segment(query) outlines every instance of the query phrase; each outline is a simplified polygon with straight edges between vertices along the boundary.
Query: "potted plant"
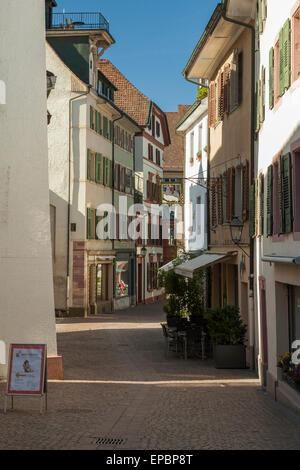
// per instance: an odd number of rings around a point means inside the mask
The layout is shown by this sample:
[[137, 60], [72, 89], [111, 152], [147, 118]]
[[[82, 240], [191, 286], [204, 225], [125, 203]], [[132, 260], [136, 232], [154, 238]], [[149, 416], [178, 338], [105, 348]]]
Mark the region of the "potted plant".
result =
[[205, 150], [203, 151], [207, 153], [208, 151], [208, 146], [205, 146], [203, 150]]
[[202, 161], [202, 151], [199, 151], [197, 154], [197, 158], [199, 162]]
[[238, 307], [227, 305], [222, 308], [218, 307], [214, 309], [210, 309], [205, 315], [207, 322], [208, 331], [214, 346], [214, 356], [216, 368], [225, 369], [242, 369], [246, 368], [246, 356], [245, 339], [247, 328], [240, 316]]
[[190, 159], [190, 165], [193, 166], [194, 162], [194, 160], [192, 156]]

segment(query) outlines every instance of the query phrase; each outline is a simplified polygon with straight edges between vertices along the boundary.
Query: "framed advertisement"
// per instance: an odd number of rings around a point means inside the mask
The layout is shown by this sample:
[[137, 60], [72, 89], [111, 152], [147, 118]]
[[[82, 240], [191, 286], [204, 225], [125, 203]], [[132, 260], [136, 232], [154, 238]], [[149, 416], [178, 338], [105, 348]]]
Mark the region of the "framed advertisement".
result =
[[182, 184], [180, 183], [162, 183], [161, 186], [161, 200], [163, 204], [179, 204], [181, 203], [182, 195]]
[[[7, 385], [5, 407], [4, 411], [6, 412], [7, 402], [8, 395], [12, 397], [12, 408], [13, 406], [13, 396], [37, 396], [42, 399], [46, 393], [46, 368], [47, 348], [45, 344], [11, 344], [10, 347], [8, 368]], [[41, 404], [41, 411], [42, 409], [42, 402]]]

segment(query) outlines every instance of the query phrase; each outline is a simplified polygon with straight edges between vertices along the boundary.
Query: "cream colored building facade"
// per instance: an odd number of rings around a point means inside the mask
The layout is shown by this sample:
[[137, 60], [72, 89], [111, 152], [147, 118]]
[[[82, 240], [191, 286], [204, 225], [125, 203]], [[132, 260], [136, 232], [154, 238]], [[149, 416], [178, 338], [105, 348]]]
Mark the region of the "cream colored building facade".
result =
[[0, 157], [0, 294], [1, 301], [0, 312], [0, 340], [6, 343], [6, 357], [5, 364], [0, 364], [0, 377], [6, 373], [9, 343], [47, 343], [48, 356], [57, 357], [51, 253], [47, 151], [47, 127], [45, 41], [45, 3], [32, 0], [20, 2], [3, 0], [0, 7], [0, 78], [5, 85], [6, 91], [5, 104], [0, 103], [0, 138], [1, 142]]

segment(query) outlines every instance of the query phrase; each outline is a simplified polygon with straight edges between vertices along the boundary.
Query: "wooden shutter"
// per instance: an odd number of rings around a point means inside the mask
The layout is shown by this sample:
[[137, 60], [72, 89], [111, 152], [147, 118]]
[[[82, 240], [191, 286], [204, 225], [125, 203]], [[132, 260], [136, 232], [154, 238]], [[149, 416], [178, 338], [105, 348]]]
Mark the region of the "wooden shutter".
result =
[[262, 237], [264, 234], [264, 178], [263, 174], [261, 174], [259, 180], [260, 184], [259, 185], [259, 194], [260, 198], [259, 211], [260, 211], [259, 218], [260, 223], [259, 224], [259, 233]]
[[211, 221], [212, 227], [216, 227], [217, 225], [217, 203], [216, 188], [216, 184], [215, 179], [212, 183], [211, 190]]
[[221, 225], [223, 224], [223, 187], [222, 176], [221, 176], [217, 178], [217, 194], [218, 212], [218, 224]]
[[229, 113], [230, 109], [230, 64], [226, 64], [224, 70], [224, 112]]
[[106, 138], [108, 138], [108, 120], [104, 115], [103, 117], [103, 136]]
[[93, 129], [94, 129], [94, 110], [92, 106], [90, 106], [90, 128]]
[[210, 102], [210, 118], [209, 116], [210, 127], [214, 127], [215, 126], [216, 116], [216, 86], [215, 82], [212, 82], [210, 92], [211, 101]]
[[288, 89], [290, 87], [291, 73], [291, 28], [290, 19], [288, 19], [284, 25], [283, 30], [283, 57], [284, 62], [283, 67], [283, 85], [284, 89]]
[[226, 196], [226, 222], [230, 223], [232, 219], [234, 214], [234, 168], [228, 168], [226, 172], [226, 187], [227, 191]]
[[218, 104], [219, 120], [223, 121], [224, 117], [224, 109], [225, 111], [224, 104], [224, 72], [221, 72], [219, 78], [219, 100]]
[[279, 39], [279, 96], [282, 96], [284, 92], [285, 77], [284, 72], [284, 30], [282, 29], [280, 30]]
[[284, 204], [283, 183], [283, 171], [282, 158], [281, 155], [278, 159], [278, 179], [277, 183], [278, 187], [279, 207], [279, 216], [280, 226], [279, 233], [285, 233], [284, 220]]
[[273, 165], [269, 165], [267, 172], [267, 206], [266, 210], [267, 214], [267, 236], [272, 236], [273, 234]]
[[292, 195], [292, 188], [291, 165], [291, 154], [289, 153], [282, 157], [282, 178], [283, 200], [284, 227], [284, 233], [288, 233], [292, 232], [293, 228], [293, 218]]
[[271, 48], [269, 52], [269, 108], [272, 109], [273, 109], [274, 105], [274, 48]]
[[255, 229], [256, 225], [255, 221], [256, 217], [255, 202], [255, 193], [256, 185], [254, 184], [253, 183], [250, 187], [249, 203], [250, 207], [249, 227], [249, 233], [250, 237], [255, 237]]
[[121, 167], [120, 174], [120, 191], [123, 192], [125, 191], [125, 167]]
[[239, 106], [242, 102], [243, 98], [243, 51], [242, 51], [238, 53], [237, 66], [238, 67], [237, 74], [237, 96], [238, 104]]
[[248, 220], [249, 216], [249, 163], [247, 160], [246, 162], [243, 166], [242, 171], [242, 214], [243, 220], [244, 222]]
[[121, 189], [120, 188], [120, 166], [119, 164], [115, 164], [114, 173], [115, 173], [114, 180], [114, 188], [117, 190]]
[[96, 173], [95, 171], [96, 179], [95, 177], [96, 182], [100, 184], [102, 181], [101, 182], [102, 168], [102, 155], [98, 153], [96, 153], [96, 160], [95, 165]]
[[92, 210], [91, 208], [87, 208], [87, 239], [91, 239], [92, 237]]
[[87, 151], [87, 179], [90, 180], [91, 180], [91, 151], [89, 148]]

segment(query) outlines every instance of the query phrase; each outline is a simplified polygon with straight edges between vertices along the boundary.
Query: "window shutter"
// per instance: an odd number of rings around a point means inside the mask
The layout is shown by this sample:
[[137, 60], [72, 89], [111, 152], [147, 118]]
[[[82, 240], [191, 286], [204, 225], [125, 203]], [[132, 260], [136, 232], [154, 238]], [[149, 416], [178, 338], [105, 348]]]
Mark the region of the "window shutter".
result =
[[216, 198], [216, 185], [215, 181], [213, 181], [211, 191], [211, 221], [212, 227], [216, 227], [217, 225], [217, 211], [216, 202], [217, 204]]
[[278, 183], [277, 181], [278, 186], [279, 206], [280, 216], [279, 221], [280, 219], [280, 228], [279, 232], [280, 234], [285, 233], [284, 226], [284, 204], [283, 183], [283, 172], [282, 159], [281, 155], [278, 159]]
[[264, 236], [264, 177], [262, 173], [260, 176], [260, 227], [259, 232], [261, 236]]
[[218, 117], [217, 119], [222, 121], [224, 118], [224, 72], [221, 72], [219, 76], [218, 90], [219, 95], [218, 98]]
[[215, 82], [212, 82], [211, 87], [211, 101], [210, 120], [210, 127], [214, 127], [215, 126], [216, 116], [216, 95], [215, 97], [216, 91], [216, 86]]
[[239, 106], [242, 102], [243, 98], [243, 53], [241, 50], [238, 55], [238, 75], [237, 84], [238, 88], [237, 92], [238, 100], [238, 104]]
[[103, 117], [103, 136], [106, 138], [108, 138], [108, 120], [104, 115]]
[[92, 237], [92, 210], [91, 208], [87, 208], [87, 239], [91, 239]]
[[284, 92], [285, 77], [284, 72], [284, 31], [282, 28], [279, 35], [279, 95], [282, 96]]
[[221, 225], [223, 224], [223, 191], [222, 176], [219, 176], [217, 180], [217, 192], [218, 210], [218, 224]]
[[87, 151], [87, 179], [90, 180], [91, 180], [91, 152], [89, 148]]
[[271, 48], [269, 54], [269, 108], [272, 109], [273, 109], [274, 105], [274, 48]]
[[291, 165], [291, 154], [289, 153], [282, 157], [282, 172], [283, 176], [282, 180], [283, 190], [283, 195], [284, 229], [284, 233], [289, 233], [293, 231], [293, 218], [292, 195], [292, 188]]
[[92, 106], [90, 106], [90, 128], [93, 129], [94, 129], [94, 110]]
[[102, 123], [101, 114], [99, 111], [98, 116], [98, 132], [101, 136], [102, 132]]
[[104, 160], [104, 185], [107, 186], [109, 185], [109, 161], [106, 157]]
[[248, 220], [249, 216], [249, 163], [247, 160], [244, 166], [243, 165], [242, 174], [242, 202], [243, 214], [242, 212], [244, 222]]
[[273, 234], [273, 165], [268, 166], [267, 175], [267, 236], [272, 236]]
[[100, 184], [101, 182], [101, 176], [102, 164], [101, 166], [102, 160], [102, 155], [98, 153], [96, 153], [96, 165], [95, 163], [96, 171], [96, 182]]
[[108, 212], [106, 210], [104, 213], [104, 219], [108, 219], [107, 220], [104, 226], [104, 239], [107, 240], [109, 236], [108, 232], [109, 232], [108, 216]]
[[250, 198], [249, 196], [250, 202], [250, 211], [249, 230], [249, 234], [252, 239], [255, 235], [255, 184], [252, 184], [250, 188]]
[[110, 141], [114, 140], [113, 139], [114, 129], [113, 125], [113, 121], [109, 121], [110, 129]]
[[288, 89], [290, 87], [291, 67], [291, 28], [290, 19], [288, 19], [284, 25], [283, 30], [283, 54], [284, 58], [283, 73], [283, 85], [284, 89]]
[[230, 64], [226, 64], [224, 70], [224, 112], [229, 113], [230, 109]]
[[211, 83], [209, 91], [208, 108], [208, 115], [209, 123], [209, 127], [212, 127], [212, 85]]
[[226, 200], [226, 221], [229, 222], [233, 219], [234, 213], [234, 168], [229, 168], [226, 173], [226, 185], [227, 189]]
[[98, 217], [95, 209], [95, 239], [100, 239], [100, 237], [98, 237], [97, 232], [97, 228], [99, 221], [100, 223], [101, 218], [99, 215]]

